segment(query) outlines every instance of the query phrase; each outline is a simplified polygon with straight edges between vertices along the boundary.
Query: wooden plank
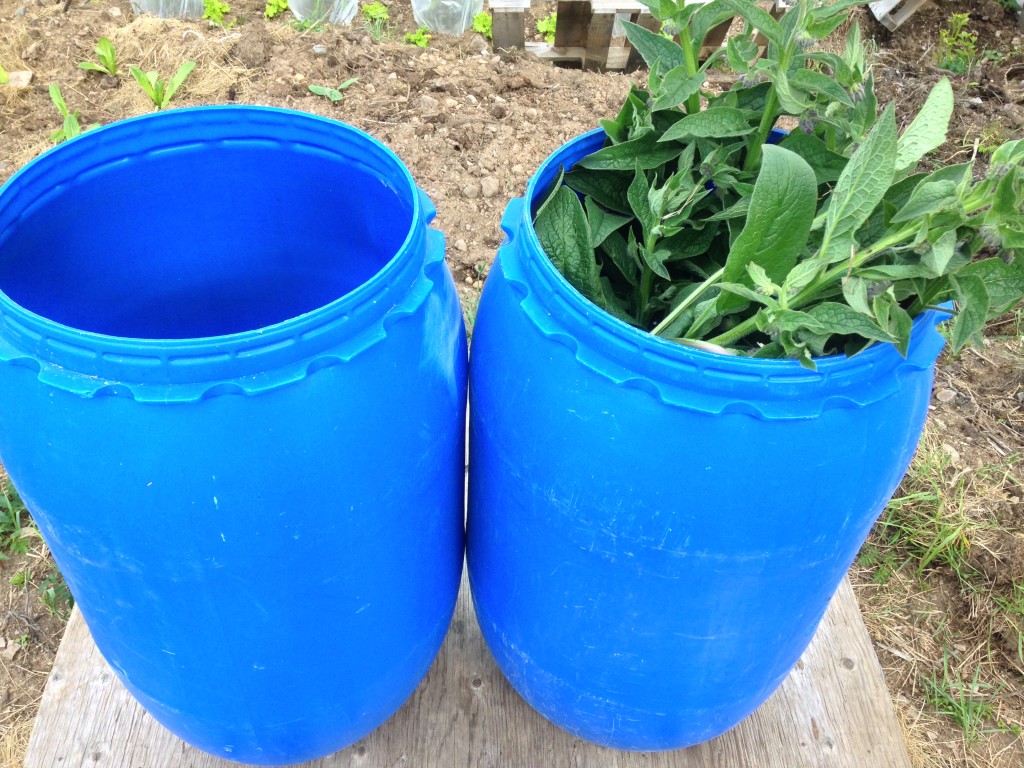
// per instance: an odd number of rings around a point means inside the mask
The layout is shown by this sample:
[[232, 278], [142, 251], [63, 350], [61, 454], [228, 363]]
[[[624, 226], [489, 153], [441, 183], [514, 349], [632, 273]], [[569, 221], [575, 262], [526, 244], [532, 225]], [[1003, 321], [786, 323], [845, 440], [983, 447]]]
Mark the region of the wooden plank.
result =
[[615, 13], [595, 13], [592, 17], [589, 30], [586, 51], [582, 64], [583, 70], [605, 70], [607, 63], [612, 31], [615, 19]]
[[918, 9], [931, 0], [877, 0], [868, 4], [872, 13], [878, 21], [891, 31], [895, 30], [914, 14]]
[[557, 20], [554, 46], [558, 49], [575, 48], [586, 48], [591, 14], [591, 3], [587, 0], [559, 0], [556, 10]]
[[[548, 723], [521, 700], [497, 669], [480, 635], [464, 578], [461, 597], [446, 642], [425, 680], [401, 710], [379, 729], [345, 751], [307, 764], [304, 768], [383, 768], [401, 765], [413, 768], [450, 768], [454, 766], [509, 768], [562, 765], [584, 768], [910, 768], [883, 676], [847, 581], [840, 587], [812, 644], [778, 692], [747, 720], [721, 737], [689, 749], [660, 753], [616, 752], [581, 742]], [[133, 701], [98, 652], [77, 610], [71, 618], [47, 686], [26, 757], [26, 768], [76, 768], [237, 768], [238, 764], [215, 758], [186, 745], [161, 727]]]
[[524, 27], [525, 11], [530, 8], [530, 0], [489, 0], [489, 5], [492, 15], [492, 43], [494, 50], [517, 48], [525, 51], [525, 40]]

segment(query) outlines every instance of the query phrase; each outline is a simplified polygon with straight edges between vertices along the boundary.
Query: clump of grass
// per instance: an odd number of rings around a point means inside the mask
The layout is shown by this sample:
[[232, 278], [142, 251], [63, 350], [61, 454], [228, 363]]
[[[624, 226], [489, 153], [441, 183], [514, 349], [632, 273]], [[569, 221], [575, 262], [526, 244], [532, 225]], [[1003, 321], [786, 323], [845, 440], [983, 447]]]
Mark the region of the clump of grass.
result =
[[993, 717], [994, 705], [992, 699], [994, 691], [993, 686], [981, 681], [981, 667], [976, 667], [970, 679], [964, 679], [957, 670], [950, 668], [950, 653], [944, 650], [941, 673], [934, 672], [928, 677], [922, 679], [927, 701], [933, 706], [938, 713], [951, 717], [963, 731], [966, 744], [975, 744], [983, 732], [982, 726]]

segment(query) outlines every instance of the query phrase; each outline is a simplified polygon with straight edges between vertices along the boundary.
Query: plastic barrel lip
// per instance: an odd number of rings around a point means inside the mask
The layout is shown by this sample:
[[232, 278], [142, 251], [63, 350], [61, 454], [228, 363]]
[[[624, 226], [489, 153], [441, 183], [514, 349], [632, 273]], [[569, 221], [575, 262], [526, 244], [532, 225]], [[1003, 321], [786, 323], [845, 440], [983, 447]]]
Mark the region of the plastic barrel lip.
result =
[[[133, 149], [132, 157], [189, 146], [254, 141], [333, 152], [374, 171], [377, 178], [408, 204], [411, 214], [407, 233], [394, 255], [368, 280], [330, 302], [302, 314], [263, 327], [217, 336], [171, 339], [112, 336], [62, 325], [16, 303], [0, 288], [0, 361], [26, 366], [26, 356], [37, 358], [41, 376], [64, 388], [84, 394], [143, 391], [129, 385], [217, 384], [243, 376], [251, 377], [242, 390], [255, 392], [302, 378], [295, 369], [269, 378], [261, 374], [289, 361], [309, 365], [316, 356], [328, 351], [339, 359], [356, 354], [386, 336], [385, 317], [410, 314], [429, 292], [414, 287], [424, 281], [423, 264], [443, 258], [443, 243], [425, 235], [436, 210], [399, 158], [380, 141], [352, 126], [315, 115], [271, 107], [228, 105], [188, 108], [147, 114], [97, 128], [41, 154], [16, 172], [0, 190], [0, 259], [3, 251], [4, 234], [44, 197], [82, 175], [132, 159], [113, 155], [117, 148], [143, 140], [145, 147]], [[193, 400], [202, 393], [179, 388], [178, 395]], [[203, 131], [223, 134], [197, 137], [197, 124]], [[274, 135], [287, 125], [288, 137]], [[23, 195], [30, 198], [13, 212]], [[334, 349], [338, 341], [346, 341], [343, 350]], [[129, 384], [111, 391], [111, 384]]]
[[[686, 346], [646, 333], [612, 316], [582, 296], [556, 269], [543, 250], [532, 224], [532, 210], [557, 176], [560, 167], [571, 168], [574, 163], [601, 146], [605, 132], [598, 128], [575, 138], [551, 154], [529, 180], [525, 197], [510, 205], [508, 240], [501, 250], [513, 258], [502, 259], [506, 279], [516, 284], [528, 317], [543, 334], [571, 349], [581, 364], [615, 382], [650, 392], [664, 402], [714, 412], [748, 413], [765, 418], [813, 418], [831, 407], [861, 407], [884, 398], [897, 386], [894, 376], [930, 368], [942, 339], [930, 329], [944, 317], [932, 309], [915, 318], [913, 336], [907, 357], [903, 359], [891, 344], [875, 344], [855, 356], [834, 355], [816, 358], [817, 371], [808, 370], [792, 359], [767, 359], [728, 356]], [[708, 392], [709, 398], [703, 407], [694, 403], [694, 392]], [[686, 388], [686, 397], [682, 399], [673, 396], [674, 385]], [[743, 396], [743, 400], [729, 400], [730, 393]]]

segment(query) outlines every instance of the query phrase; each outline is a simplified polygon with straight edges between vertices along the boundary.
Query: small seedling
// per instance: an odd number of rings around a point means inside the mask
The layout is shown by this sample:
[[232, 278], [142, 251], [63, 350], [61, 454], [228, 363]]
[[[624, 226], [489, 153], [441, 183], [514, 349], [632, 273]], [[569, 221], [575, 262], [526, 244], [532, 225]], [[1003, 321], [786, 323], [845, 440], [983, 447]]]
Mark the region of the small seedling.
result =
[[421, 27], [414, 32], [404, 34], [404, 41], [408, 44], [423, 48], [428, 47], [431, 37], [432, 37], [427, 27]]
[[94, 71], [113, 76], [117, 75], [117, 68], [116, 53], [113, 45], [107, 37], [101, 37], [98, 42], [95, 51], [99, 60], [99, 64], [85, 60], [78, 65], [81, 69], [89, 71]]
[[491, 40], [493, 33], [493, 20], [491, 14], [486, 12], [482, 12], [475, 15], [472, 21], [472, 27], [473, 31], [485, 37], [486, 39]]
[[130, 73], [153, 103], [156, 109], [160, 110], [167, 106], [174, 94], [178, 90], [195, 66], [195, 61], [186, 61], [169, 81], [160, 80], [157, 71], [144, 72], [137, 67], [132, 67]]
[[324, 97], [335, 103], [340, 101], [344, 98], [343, 91], [357, 82], [359, 78], [352, 78], [340, 84], [337, 88], [319, 85], [310, 85], [309, 89], [313, 94]]
[[40, 602], [47, 610], [50, 616], [55, 618], [66, 619], [74, 606], [74, 599], [67, 585], [60, 574], [56, 572], [49, 573], [38, 588]]
[[224, 27], [224, 16], [232, 11], [230, 6], [221, 0], [204, 0], [204, 12], [202, 18], [207, 20], [216, 25]]
[[310, 19], [301, 20], [297, 19], [291, 22], [291, 27], [297, 31], [304, 32], [309, 31], [315, 33], [320, 32], [324, 30], [324, 24], [321, 18], [308, 18]]
[[9, 82], [9, 78], [8, 74], [4, 68], [0, 65], [0, 84], [5, 84]]
[[557, 13], [552, 13], [548, 16], [537, 20], [536, 25], [537, 32], [544, 36], [545, 41], [550, 44], [554, 44], [557, 22]]
[[287, 0], [268, 0], [264, 14], [265, 19], [271, 19], [283, 13], [289, 9]]
[[978, 740], [983, 723], [992, 716], [994, 705], [991, 700], [992, 686], [980, 681], [980, 667], [976, 669], [973, 676], [969, 681], [962, 678], [958, 672], [950, 668], [948, 650], [943, 655], [942, 671], [941, 676], [933, 672], [931, 677], [923, 679], [927, 699], [939, 713], [950, 716], [963, 730], [965, 739], [968, 744], [974, 743]]
[[390, 15], [387, 6], [380, 2], [373, 2], [362, 6], [361, 11], [364, 26], [374, 40], [378, 41], [391, 37]]
[[26, 554], [29, 546], [29, 539], [38, 534], [26, 508], [14, 486], [8, 482], [0, 491], [0, 561], [7, 559], [9, 554]]
[[[51, 133], [51, 141], [58, 143], [76, 137], [83, 132], [79, 120], [80, 115], [78, 110], [71, 112], [68, 108], [59, 88], [56, 83], [51, 83], [49, 90], [51, 100], [63, 119], [62, 127]], [[95, 128], [95, 124], [84, 129]]]
[[948, 71], [956, 73], [962, 73], [969, 70], [977, 56], [977, 35], [968, 28], [970, 17], [968, 13], [954, 13], [950, 16], [946, 27], [939, 31], [939, 45], [937, 55], [937, 62], [939, 67]]

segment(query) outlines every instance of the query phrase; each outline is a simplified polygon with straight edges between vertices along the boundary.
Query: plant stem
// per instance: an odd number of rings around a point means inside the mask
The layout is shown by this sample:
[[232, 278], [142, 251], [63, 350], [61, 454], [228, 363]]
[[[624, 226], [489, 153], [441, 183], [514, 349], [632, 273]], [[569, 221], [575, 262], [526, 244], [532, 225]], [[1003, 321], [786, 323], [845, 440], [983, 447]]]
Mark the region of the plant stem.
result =
[[769, 90], [768, 96], [754, 143], [749, 148], [744, 163], [743, 170], [751, 172], [756, 170], [760, 164], [764, 144], [769, 136], [777, 118], [778, 100], [774, 83]]
[[651, 332], [654, 335], [658, 335], [662, 332], [676, 319], [685, 311], [696, 302], [697, 299], [709, 288], [719, 281], [724, 273], [724, 267], [712, 274], [670, 312]]
[[[688, 75], [692, 76], [697, 74], [698, 70], [698, 64], [691, 37], [690, 26], [688, 21], [686, 28], [681, 31], [678, 37]], [[690, 95], [686, 101], [686, 112], [689, 114], [694, 114], [700, 111], [700, 91]]]

